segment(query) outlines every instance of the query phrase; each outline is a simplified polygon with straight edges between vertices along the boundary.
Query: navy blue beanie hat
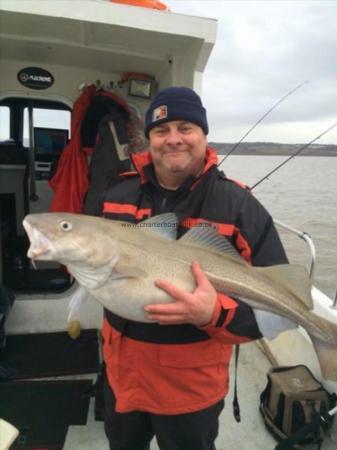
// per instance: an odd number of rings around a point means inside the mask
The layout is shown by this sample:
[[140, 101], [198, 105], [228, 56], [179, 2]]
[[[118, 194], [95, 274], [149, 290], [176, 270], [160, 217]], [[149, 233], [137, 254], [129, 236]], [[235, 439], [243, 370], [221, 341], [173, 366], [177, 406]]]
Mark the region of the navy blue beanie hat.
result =
[[206, 135], [208, 134], [208, 126], [205, 107], [204, 109], [200, 98], [192, 89], [185, 87], [171, 87], [160, 90], [152, 102], [146, 114], [145, 125], [145, 135], [148, 139], [150, 130], [154, 127], [162, 123], [177, 120], [182, 120], [191, 122], [201, 127]]

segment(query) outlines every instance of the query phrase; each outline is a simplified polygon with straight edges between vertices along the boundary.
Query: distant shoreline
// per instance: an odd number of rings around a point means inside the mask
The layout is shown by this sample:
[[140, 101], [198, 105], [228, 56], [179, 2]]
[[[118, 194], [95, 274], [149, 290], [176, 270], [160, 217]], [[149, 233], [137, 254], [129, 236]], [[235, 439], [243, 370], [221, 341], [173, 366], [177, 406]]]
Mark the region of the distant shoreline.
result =
[[[234, 150], [233, 155], [268, 156], [291, 156], [302, 147], [306, 144], [284, 144], [276, 143], [254, 142], [253, 143], [247, 142], [243, 142]], [[305, 149], [297, 156], [314, 156], [337, 157], [337, 145], [328, 145], [314, 144]], [[220, 155], [225, 155], [229, 153], [236, 144], [234, 143], [224, 143], [210, 142], [209, 145], [217, 150]]]

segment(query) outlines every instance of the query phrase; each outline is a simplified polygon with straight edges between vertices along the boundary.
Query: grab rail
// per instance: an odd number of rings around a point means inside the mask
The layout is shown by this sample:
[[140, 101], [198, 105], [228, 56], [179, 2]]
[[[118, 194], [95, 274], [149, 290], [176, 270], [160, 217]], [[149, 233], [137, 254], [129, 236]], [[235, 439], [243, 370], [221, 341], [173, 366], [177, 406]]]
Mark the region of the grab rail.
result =
[[29, 131], [29, 175], [30, 179], [29, 194], [29, 200], [34, 202], [38, 200], [38, 197], [36, 193], [35, 162], [35, 149], [34, 134], [34, 130], [33, 107], [31, 101], [28, 106]]
[[[310, 235], [306, 232], [301, 231], [295, 228], [285, 224], [277, 220], [274, 220], [274, 223], [282, 228], [286, 229], [286, 230], [291, 232], [297, 236], [298, 237], [302, 239], [308, 244], [310, 251], [311, 257], [311, 261], [309, 275], [311, 281], [313, 281], [314, 273], [315, 269], [316, 255], [316, 251], [315, 246], [313, 242], [313, 240]], [[337, 288], [336, 291], [335, 296], [334, 298], [331, 307], [333, 309], [337, 309]]]
[[310, 280], [314, 281], [313, 280], [315, 268], [316, 256], [316, 251], [315, 246], [312, 239], [310, 235], [306, 232], [301, 231], [295, 228], [285, 224], [277, 220], [274, 220], [274, 223], [283, 228], [293, 233], [297, 236], [302, 239], [308, 244], [310, 251], [311, 257], [311, 261], [309, 273]]

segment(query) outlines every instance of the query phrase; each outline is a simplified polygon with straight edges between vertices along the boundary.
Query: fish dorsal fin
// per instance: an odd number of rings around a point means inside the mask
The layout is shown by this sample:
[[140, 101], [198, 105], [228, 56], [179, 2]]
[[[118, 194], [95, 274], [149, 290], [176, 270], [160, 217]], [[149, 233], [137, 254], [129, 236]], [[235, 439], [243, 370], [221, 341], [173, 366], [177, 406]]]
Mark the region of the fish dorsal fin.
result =
[[180, 242], [186, 245], [208, 249], [221, 255], [225, 255], [230, 257], [239, 263], [246, 264], [246, 263], [239, 254], [227, 238], [219, 234], [215, 228], [211, 224], [203, 223], [202, 222], [201, 226], [194, 227], [189, 230], [186, 234], [179, 239], [179, 243]]
[[138, 227], [145, 231], [154, 233], [171, 240], [176, 240], [177, 237], [178, 221], [176, 214], [172, 213], [164, 213], [166, 214], [161, 214], [150, 218], [143, 221], [137, 224], [137, 228]]
[[295, 296], [305, 305], [311, 310], [313, 307], [313, 302], [311, 292], [312, 285], [307, 271], [304, 267], [290, 264], [283, 264], [263, 268], [259, 268], [266, 276], [282, 286]]

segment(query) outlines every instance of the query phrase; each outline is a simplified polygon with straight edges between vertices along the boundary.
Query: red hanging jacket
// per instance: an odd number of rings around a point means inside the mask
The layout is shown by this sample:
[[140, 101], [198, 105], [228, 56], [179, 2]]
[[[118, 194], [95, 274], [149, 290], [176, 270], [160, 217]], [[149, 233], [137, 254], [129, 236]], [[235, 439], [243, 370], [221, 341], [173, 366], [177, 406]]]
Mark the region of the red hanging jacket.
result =
[[71, 122], [71, 140], [63, 151], [57, 166], [57, 171], [49, 183], [55, 194], [49, 209], [52, 212], [67, 212], [80, 213], [82, 212], [84, 196], [88, 188], [88, 164], [86, 156], [81, 147], [81, 124], [85, 114], [96, 92], [96, 87], [92, 85], [87, 87], [74, 104]]
[[71, 121], [71, 140], [63, 151], [57, 166], [57, 171], [49, 183], [55, 194], [49, 209], [52, 212], [63, 212], [82, 213], [84, 208], [84, 199], [89, 186], [88, 177], [88, 166], [87, 155], [92, 153], [93, 147], [85, 147], [81, 141], [81, 126], [89, 107], [96, 96], [102, 96], [107, 98], [129, 113], [129, 107], [122, 99], [112, 93], [101, 90], [97, 91], [95, 85], [90, 85], [84, 91], [76, 101], [75, 100]]

